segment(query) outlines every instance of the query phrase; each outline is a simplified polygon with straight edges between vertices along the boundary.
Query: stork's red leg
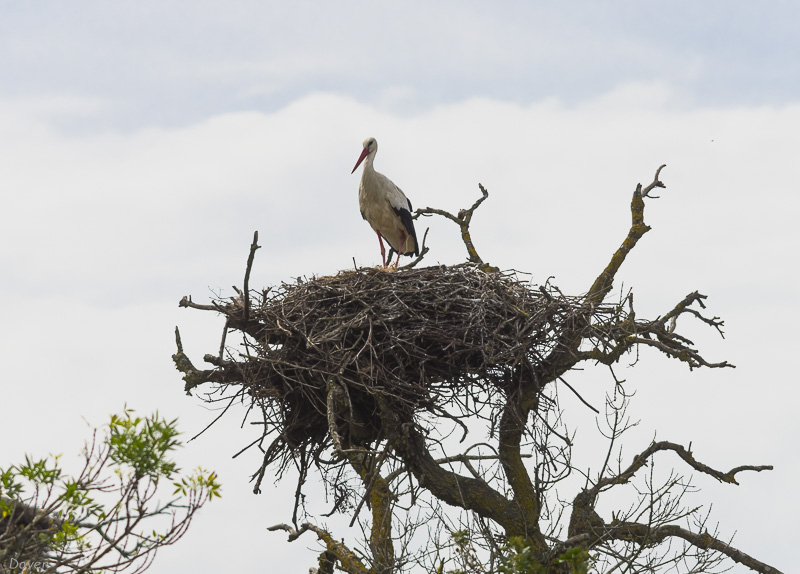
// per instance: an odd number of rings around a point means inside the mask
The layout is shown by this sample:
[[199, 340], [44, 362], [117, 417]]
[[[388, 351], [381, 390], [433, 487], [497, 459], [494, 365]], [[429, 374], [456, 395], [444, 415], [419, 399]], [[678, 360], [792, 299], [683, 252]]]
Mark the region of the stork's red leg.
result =
[[408, 236], [405, 232], [402, 232], [401, 238], [401, 245], [400, 249], [397, 253], [397, 255], [394, 267], [397, 269], [399, 264], [399, 259], [401, 255], [405, 253]]
[[385, 248], [383, 244], [382, 236], [381, 235], [379, 231], [376, 231], [379, 241], [382, 256], [383, 266], [384, 267], [386, 267]]

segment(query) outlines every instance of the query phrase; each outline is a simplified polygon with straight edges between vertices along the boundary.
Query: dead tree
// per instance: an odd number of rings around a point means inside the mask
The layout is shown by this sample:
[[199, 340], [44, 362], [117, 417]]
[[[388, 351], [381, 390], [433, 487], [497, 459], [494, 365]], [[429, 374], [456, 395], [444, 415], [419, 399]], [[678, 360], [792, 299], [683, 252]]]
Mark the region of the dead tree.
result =
[[[296, 503], [291, 522], [269, 528], [288, 532], [290, 542], [309, 531], [322, 543], [318, 572], [329, 573], [336, 567], [352, 574], [406, 572], [417, 566], [430, 572], [459, 567], [460, 571], [494, 572], [515, 541], [547, 572], [569, 571], [560, 556], [579, 548], [603, 571], [660, 571], [681, 562], [683, 571], [708, 572], [728, 558], [759, 572], [778, 572], [708, 530], [700, 510], [682, 507], [682, 495], [693, 487], [679, 472], [660, 480], [653, 470], [655, 456], [668, 450], [690, 469], [732, 485], [740, 472], [768, 470], [772, 466], [741, 466], [724, 473], [702, 463], [689, 448], [662, 440], [645, 447], [629, 463], [613, 462], [614, 443], [627, 428], [624, 413], [628, 399], [623, 384], [614, 377], [607, 404], [609, 452], [602, 470], [569, 495], [555, 489], [575, 470], [570, 457], [572, 443], [555, 390], [559, 383], [579, 395], [564, 377], [582, 363], [613, 367], [624, 356], [647, 346], [694, 369], [734, 367], [726, 362], [709, 362], [676, 327], [685, 317], [697, 320], [722, 334], [723, 320], [705, 315], [705, 295], [693, 291], [653, 320], [636, 317], [632, 292], [608, 302], [615, 277], [625, 259], [649, 228], [644, 221], [645, 200], [659, 187], [662, 165], [649, 185], [636, 187], [631, 204], [632, 223], [625, 239], [584, 295], [569, 296], [550, 283], [533, 286], [518, 272], [500, 272], [480, 258], [468, 230], [472, 216], [488, 191], [470, 208], [454, 214], [438, 209], [420, 209], [415, 216], [438, 214], [458, 224], [468, 255], [467, 264], [414, 268], [419, 260], [395, 273], [380, 269], [358, 269], [255, 291], [247, 285], [258, 236], [252, 243], [243, 287], [235, 297], [199, 304], [184, 296], [179, 305], [223, 314], [225, 323], [220, 351], [203, 359], [211, 368], [197, 369], [183, 351], [178, 331], [175, 364], [182, 373], [187, 394], [203, 386], [206, 401], [241, 401], [260, 416], [261, 434], [250, 445], [262, 449], [263, 461], [252, 477], [256, 494], [267, 472], [283, 478], [289, 468], [297, 471]], [[345, 514], [364, 528], [363, 545], [346, 545], [337, 533], [326, 530], [303, 506], [303, 487], [315, 471], [323, 479], [334, 513]], [[637, 504], [603, 518], [595, 509], [603, 493], [643, 477]], [[242, 336], [238, 347], [225, 343], [230, 332]]]

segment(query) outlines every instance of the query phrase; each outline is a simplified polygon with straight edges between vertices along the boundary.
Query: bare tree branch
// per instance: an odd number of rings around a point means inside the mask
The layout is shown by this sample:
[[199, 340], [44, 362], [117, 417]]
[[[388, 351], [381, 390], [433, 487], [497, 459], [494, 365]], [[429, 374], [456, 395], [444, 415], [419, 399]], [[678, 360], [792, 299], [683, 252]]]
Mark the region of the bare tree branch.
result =
[[327, 530], [318, 527], [309, 523], [305, 523], [297, 530], [286, 524], [279, 524], [266, 528], [270, 531], [282, 530], [289, 533], [289, 542], [296, 540], [307, 531], [311, 531], [315, 533], [320, 541], [324, 543], [328, 552], [338, 560], [341, 569], [350, 574], [375, 574], [369, 569], [368, 569], [352, 550], [351, 550], [342, 542], [335, 540]]
[[488, 191], [480, 184], [478, 185], [482, 195], [470, 208], [459, 210], [458, 214], [454, 215], [444, 210], [427, 207], [416, 210], [414, 218], [426, 215], [439, 215], [452, 221], [458, 225], [460, 229], [462, 239], [468, 252], [468, 261], [477, 265], [485, 272], [497, 272], [499, 269], [486, 264], [478, 254], [471, 237], [469, 227], [474, 212], [488, 196]]
[[672, 451], [693, 468], [698, 471], [716, 478], [719, 482], [738, 485], [735, 477], [739, 472], [748, 471], [760, 472], [766, 470], [773, 470], [773, 466], [769, 465], [759, 466], [739, 466], [727, 472], [718, 471], [696, 460], [691, 452], [680, 445], [666, 441], [654, 442], [646, 449], [634, 457], [633, 461], [630, 466], [621, 473], [615, 476], [602, 478], [589, 492], [596, 496], [600, 492], [610, 486], [627, 483], [637, 471], [646, 465], [649, 458], [659, 451]]
[[638, 185], [632, 199], [631, 206], [632, 224], [627, 236], [620, 247], [614, 254], [610, 262], [597, 278], [589, 290], [587, 297], [587, 303], [596, 305], [601, 303], [612, 287], [615, 276], [628, 254], [635, 246], [644, 234], [648, 232], [651, 228], [644, 223], [644, 197], [648, 197], [653, 188], [663, 188], [667, 187], [659, 180], [660, 172], [666, 165], [662, 165], [657, 169], [653, 182], [643, 189], [641, 184]]
[[657, 544], [671, 537], [679, 538], [687, 541], [697, 548], [714, 550], [755, 571], [764, 574], [783, 574], [780, 570], [764, 563], [712, 536], [708, 533], [695, 533], [676, 525], [666, 525], [655, 528], [643, 524], [623, 522], [611, 523], [607, 535], [607, 539], [632, 541], [645, 545]]
[[249, 279], [254, 258], [255, 252], [260, 246], [257, 244], [258, 240], [258, 231], [255, 230], [248, 258], [247, 263], [243, 286], [243, 304], [244, 308], [243, 313], [243, 319], [245, 322], [249, 320], [250, 300], [249, 289]]

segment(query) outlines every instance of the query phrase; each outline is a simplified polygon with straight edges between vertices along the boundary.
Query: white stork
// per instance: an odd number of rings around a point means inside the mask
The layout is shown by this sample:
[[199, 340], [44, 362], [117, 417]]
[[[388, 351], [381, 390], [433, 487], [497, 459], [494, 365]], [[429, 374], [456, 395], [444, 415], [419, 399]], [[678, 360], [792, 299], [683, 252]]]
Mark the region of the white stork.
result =
[[363, 150], [351, 174], [364, 162], [364, 166], [359, 188], [359, 205], [362, 217], [369, 223], [378, 236], [384, 267], [387, 266], [383, 238], [398, 255], [395, 264], [396, 269], [401, 255], [419, 255], [419, 247], [411, 214], [412, 208], [411, 203], [401, 190], [388, 178], [374, 169], [373, 164], [378, 147], [376, 138], [367, 138], [363, 143]]

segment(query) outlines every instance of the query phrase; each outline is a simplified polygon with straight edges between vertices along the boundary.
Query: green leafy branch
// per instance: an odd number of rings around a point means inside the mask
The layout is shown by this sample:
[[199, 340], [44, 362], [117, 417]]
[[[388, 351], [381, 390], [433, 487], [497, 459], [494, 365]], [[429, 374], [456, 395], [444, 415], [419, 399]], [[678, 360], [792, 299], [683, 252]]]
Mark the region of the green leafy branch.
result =
[[[183, 536], [196, 512], [207, 502], [221, 496], [217, 474], [200, 468], [191, 473], [182, 475], [171, 455], [181, 446], [176, 420], [167, 420], [156, 414], [145, 417], [135, 416], [134, 411], [126, 408], [121, 415], [112, 415], [101, 439], [96, 428], [83, 451], [84, 466], [77, 476], [64, 475], [58, 455], [37, 459], [26, 455], [24, 463], [0, 470], [0, 571], [19, 572], [34, 565], [37, 572], [50, 573], [71, 570], [89, 573], [107, 570], [140, 572], [149, 567], [158, 549], [174, 543]], [[172, 499], [162, 502], [159, 484], [165, 480], [173, 481]]]

